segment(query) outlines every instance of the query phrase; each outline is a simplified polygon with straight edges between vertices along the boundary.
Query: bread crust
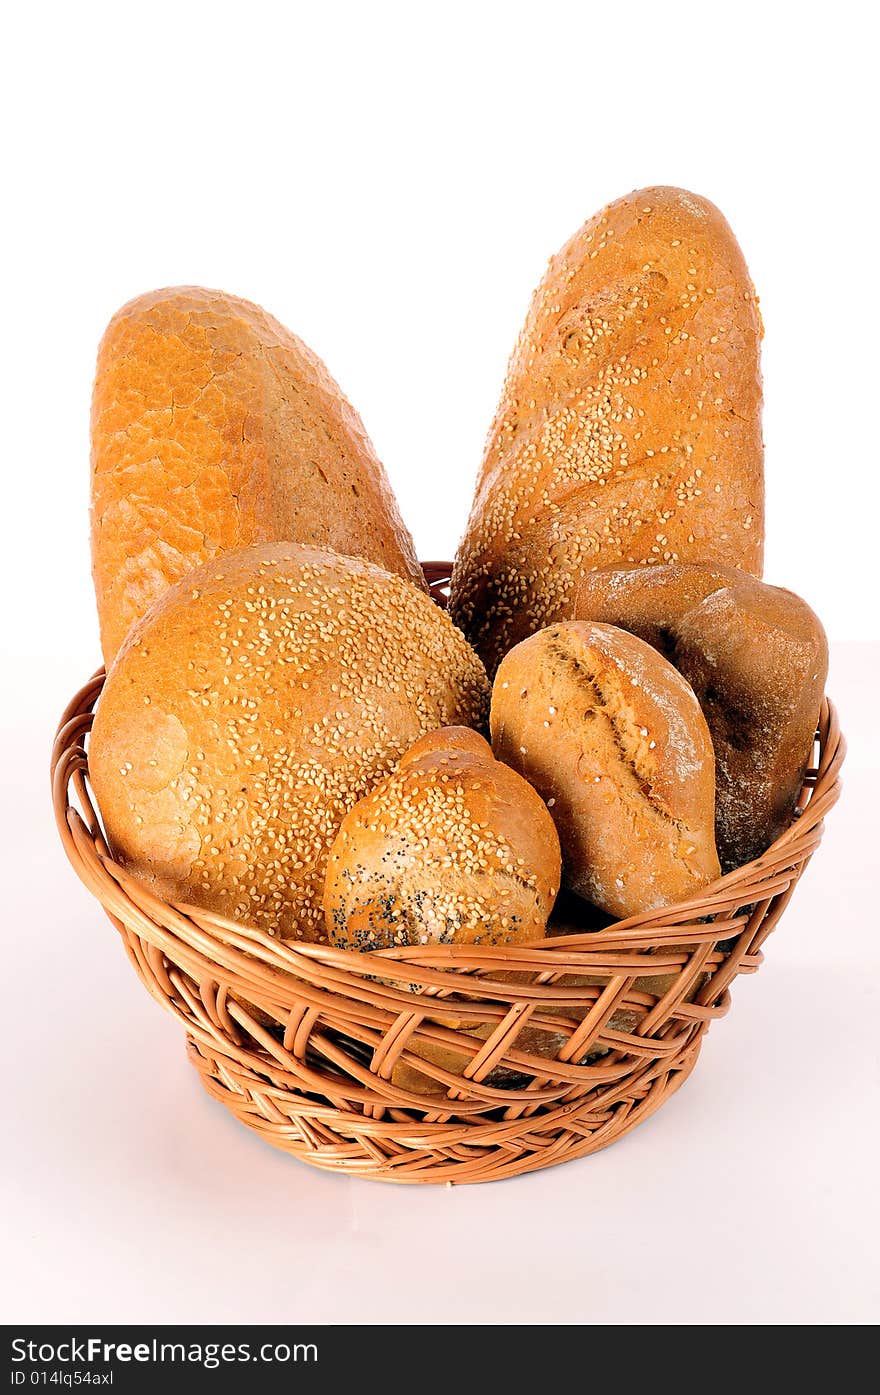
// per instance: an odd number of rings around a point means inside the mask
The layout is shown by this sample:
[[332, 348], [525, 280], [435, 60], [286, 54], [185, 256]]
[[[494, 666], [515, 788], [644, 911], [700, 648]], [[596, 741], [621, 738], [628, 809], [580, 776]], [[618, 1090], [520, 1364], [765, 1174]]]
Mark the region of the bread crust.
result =
[[736, 568], [684, 564], [630, 569], [599, 569], [582, 578], [567, 609], [571, 617], [621, 626], [660, 650], [690, 683], [700, 703], [712, 737], [716, 761], [716, 843], [725, 871], [759, 857], [790, 822], [810, 757], [828, 670], [827, 640], [822, 625], [807, 603], [790, 591], [765, 584]]
[[736, 585], [711, 592], [701, 604], [686, 613], [677, 626], [674, 662], [691, 684], [707, 718], [716, 753], [716, 835], [724, 869], [735, 868], [760, 856], [790, 824], [810, 760], [827, 676], [828, 656], [826, 636], [818, 619], [799, 597], [781, 588], [766, 587], [746, 576]]
[[563, 882], [575, 892], [613, 916], [625, 917], [685, 899], [719, 875], [714, 839], [714, 758], [708, 729], [693, 692], [678, 672], [650, 646], [619, 628], [575, 621], [549, 626], [516, 646], [502, 661], [493, 686], [490, 717], [493, 751], [537, 788], [556, 823], [563, 854]]
[[763, 556], [763, 449], [761, 433], [760, 315], [744, 258], [724, 217], [710, 202], [678, 188], [658, 187], [636, 191], [601, 210], [554, 257], [536, 293], [510, 363], [502, 397], [487, 443], [468, 527], [455, 561], [450, 610], [492, 672], [509, 646], [548, 621], [588, 571], [597, 566], [700, 560], [732, 564], [760, 576]]
[[109, 665], [128, 631], [163, 590], [201, 563], [227, 552], [261, 542], [295, 541], [363, 557], [424, 587], [412, 540], [401, 518], [391, 487], [360, 419], [317, 356], [304, 343], [258, 306], [222, 292], [184, 285], [135, 297], [112, 318], [100, 346], [92, 402], [91, 540], [93, 573], [105, 660]]
[[130, 633], [111, 668], [98, 707], [89, 748], [90, 776], [110, 844], [119, 861], [167, 901], [201, 906], [284, 938], [324, 939], [322, 900], [327, 853], [345, 813], [387, 773], [418, 737], [444, 724], [480, 725], [485, 719], [489, 687], [481, 663], [445, 614], [422, 592], [372, 564], [295, 544], [255, 545], [204, 565], [166, 591]]
[[487, 742], [474, 732], [452, 727], [423, 737], [401, 760], [399, 766], [353, 807], [343, 820], [329, 855], [324, 906], [330, 942], [347, 949], [380, 949], [400, 945], [434, 943], [506, 944], [542, 938], [560, 884], [560, 847], [554, 823], [537, 793], [513, 770], [495, 759]]

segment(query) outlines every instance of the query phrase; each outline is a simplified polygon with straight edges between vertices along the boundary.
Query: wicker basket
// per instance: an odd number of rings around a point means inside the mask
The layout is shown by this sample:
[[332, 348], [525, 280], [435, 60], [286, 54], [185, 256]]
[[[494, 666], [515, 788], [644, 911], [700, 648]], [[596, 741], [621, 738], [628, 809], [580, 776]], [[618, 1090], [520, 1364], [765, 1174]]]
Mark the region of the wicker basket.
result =
[[[208, 1091], [269, 1142], [317, 1166], [394, 1182], [482, 1182], [535, 1170], [606, 1147], [656, 1110], [692, 1071], [709, 1024], [727, 1011], [734, 977], [759, 968], [762, 944], [776, 925], [821, 837], [823, 817], [838, 799], [844, 744], [832, 705], [823, 702], [815, 768], [808, 773], [793, 823], [759, 859], [723, 877], [694, 899], [586, 933], [542, 940], [525, 947], [422, 946], [362, 954], [316, 945], [285, 945], [256, 930], [193, 907], [163, 903], [132, 878], [110, 855], [87, 784], [86, 738], [103, 681], [102, 670], [73, 698], [61, 720], [51, 761], [57, 826], [72, 866], [117, 927], [134, 968], [154, 998], [184, 1024], [190, 1057]], [[424, 564], [435, 599], [443, 605], [448, 564]]]

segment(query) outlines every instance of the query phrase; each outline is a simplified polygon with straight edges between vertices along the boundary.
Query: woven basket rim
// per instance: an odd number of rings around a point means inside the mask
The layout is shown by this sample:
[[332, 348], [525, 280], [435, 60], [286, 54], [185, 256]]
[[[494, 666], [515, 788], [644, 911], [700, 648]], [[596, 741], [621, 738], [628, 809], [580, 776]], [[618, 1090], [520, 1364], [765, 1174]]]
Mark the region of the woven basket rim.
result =
[[[113, 897], [120, 890], [150, 911], [168, 909], [180, 929], [185, 921], [232, 939], [264, 944], [276, 951], [283, 946], [296, 961], [318, 960], [324, 964], [362, 970], [365, 963], [382, 964], [383, 974], [395, 973], [394, 964], [471, 964], [478, 960], [506, 969], [531, 966], [536, 954], [573, 954], [633, 945], [634, 940], [644, 939], [646, 947], [664, 939], [664, 931], [680, 943], [683, 919], [731, 912], [743, 902], [744, 887], [758, 871], [765, 876], [777, 870], [783, 883], [787, 870], [803, 856], [803, 844], [812, 835], [817, 846], [824, 817], [840, 796], [840, 772], [846, 749], [835, 706], [824, 696], [817, 735], [821, 753], [818, 765], [808, 770], [791, 825], [757, 858], [721, 876], [692, 897], [576, 934], [553, 935], [514, 945], [428, 944], [372, 950], [347, 950], [324, 943], [280, 941], [261, 929], [184, 902], [166, 902], [145, 887], [115, 861], [104, 837], [96, 802], [89, 800], [94, 819], [81, 817], [67, 797], [73, 773], [69, 763], [71, 752], [82, 751], [91, 723], [87, 716], [100, 696], [106, 671], [101, 666], [69, 702], [59, 722], [51, 762], [56, 821], [69, 858], [81, 879], [103, 901], [83, 866], [83, 834], [97, 847], [104, 888]], [[726, 922], [714, 920], [701, 937], [714, 941]], [[786, 889], [770, 880], [762, 889], [771, 893]], [[79, 777], [87, 778], [87, 757]]]

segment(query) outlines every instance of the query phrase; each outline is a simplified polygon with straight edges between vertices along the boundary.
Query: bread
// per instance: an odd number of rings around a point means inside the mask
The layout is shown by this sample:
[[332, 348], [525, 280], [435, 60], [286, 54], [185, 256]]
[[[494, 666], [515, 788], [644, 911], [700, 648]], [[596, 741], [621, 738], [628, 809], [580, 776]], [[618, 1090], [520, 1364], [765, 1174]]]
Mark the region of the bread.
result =
[[551, 617], [552, 621], [569, 620], [590, 620], [626, 629], [654, 647], [673, 663], [676, 644], [676, 627], [682, 616], [699, 604], [712, 592], [745, 579], [747, 574], [739, 569], [715, 564], [682, 563], [639, 566], [631, 568], [599, 568], [584, 574], [573, 588], [569, 599]]
[[169, 585], [205, 561], [257, 542], [296, 541], [363, 557], [423, 587], [413, 546], [383, 469], [358, 417], [314, 352], [259, 307], [223, 293], [195, 287], [175, 287], [139, 296], [114, 315], [100, 346], [92, 404], [91, 554], [104, 657], [109, 665], [129, 629]]
[[473, 757], [485, 760], [494, 760], [490, 745], [482, 735], [472, 728], [461, 726], [448, 726], [433, 730], [422, 737], [409, 748], [401, 758], [399, 765], [401, 769], [428, 755], [432, 757], [453, 751], [469, 753]]
[[714, 756], [707, 726], [690, 686], [660, 654], [636, 637], [608, 625], [570, 621], [545, 628], [513, 648], [499, 666], [492, 692], [490, 720], [494, 754], [529, 780], [548, 805], [561, 840], [565, 885], [613, 916], [625, 917], [689, 898], [718, 875], [719, 867], [714, 841]]
[[683, 617], [677, 628], [675, 662], [691, 684], [707, 718], [715, 746], [717, 789], [716, 834], [724, 867], [736, 867], [759, 856], [789, 825], [810, 759], [827, 675], [827, 641], [818, 619], [798, 597], [780, 588], [760, 587], [749, 577], [735, 586], [716, 591]]
[[765, 584], [735, 568], [683, 564], [621, 570], [601, 569], [582, 577], [567, 608], [573, 618], [611, 623], [630, 631], [660, 649], [690, 683], [702, 707], [712, 737], [716, 762], [716, 841], [723, 869], [730, 869], [758, 857], [790, 822], [811, 753], [828, 667], [827, 641], [822, 625], [807, 604], [792, 592]]
[[536, 293], [511, 361], [500, 405], [489, 435], [468, 527], [457, 555], [451, 589], [451, 611], [492, 672], [508, 648], [546, 623], [587, 571], [597, 566], [696, 560], [732, 564], [760, 576], [763, 546], [763, 462], [759, 344], [762, 331], [757, 301], [742, 254], [725, 219], [711, 203], [678, 188], [643, 189], [611, 204], [589, 221], [553, 259]]
[[284, 938], [324, 939], [323, 890], [327, 853], [345, 813], [386, 774], [419, 736], [443, 724], [484, 722], [489, 689], [482, 665], [448, 618], [422, 591], [369, 563], [289, 543], [253, 547], [206, 564], [165, 592], [125, 641], [109, 673], [98, 708], [88, 755], [91, 780], [111, 846], [117, 859], [165, 900], [201, 906]]
[[536, 792], [513, 770], [495, 760], [488, 743], [474, 732], [452, 727], [422, 738], [400, 761], [399, 766], [356, 804], [343, 820], [330, 853], [325, 890], [325, 918], [330, 941], [342, 948], [368, 950], [427, 943], [505, 944], [542, 938], [560, 883], [560, 846], [553, 820]]

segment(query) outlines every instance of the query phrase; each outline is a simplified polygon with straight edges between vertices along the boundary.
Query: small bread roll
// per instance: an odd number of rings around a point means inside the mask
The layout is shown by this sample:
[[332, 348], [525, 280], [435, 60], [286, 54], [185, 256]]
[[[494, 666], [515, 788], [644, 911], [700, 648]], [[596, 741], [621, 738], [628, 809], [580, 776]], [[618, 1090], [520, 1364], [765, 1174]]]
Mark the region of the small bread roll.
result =
[[369, 563], [295, 544], [259, 545], [207, 564], [166, 592], [130, 634], [110, 670], [99, 704], [88, 753], [91, 779], [110, 843], [121, 862], [166, 900], [200, 906], [285, 938], [324, 939], [323, 892], [327, 853], [345, 813], [390, 770], [418, 737], [447, 722], [482, 723], [489, 690], [482, 664], [442, 610], [408, 582]]
[[548, 627], [516, 646], [501, 662], [493, 688], [490, 720], [494, 754], [525, 776], [545, 800], [561, 838], [565, 882], [570, 888], [613, 916], [624, 917], [686, 899], [719, 875], [719, 865], [714, 842], [714, 759], [708, 727], [691, 688], [669, 663], [646, 643], [612, 626], [571, 621]]
[[541, 938], [560, 884], [560, 846], [553, 820], [536, 792], [516, 772], [495, 760], [487, 742], [475, 732], [452, 727], [426, 736], [404, 755], [397, 768], [354, 806], [343, 820], [329, 857], [324, 901], [326, 924], [331, 942], [343, 948], [367, 950], [426, 943], [503, 944]]
[[567, 620], [586, 620], [617, 626], [638, 636], [674, 663], [676, 625], [682, 616], [699, 604], [712, 592], [748, 575], [737, 568], [708, 563], [684, 563], [672, 565], [652, 565], [624, 568], [602, 567], [583, 575], [567, 600], [559, 605], [551, 617], [552, 622]]
[[674, 662], [695, 691], [712, 734], [716, 757], [716, 838], [724, 867], [734, 868], [758, 857], [789, 825], [812, 752], [828, 666], [827, 640], [819, 620], [800, 598], [785, 589], [764, 586], [745, 575], [737, 584], [713, 592], [698, 606], [684, 615], [677, 626]]
[[823, 626], [808, 605], [792, 592], [762, 583], [737, 568], [695, 564], [624, 569], [600, 569], [583, 577], [565, 609], [567, 617], [613, 624], [630, 631], [660, 650], [692, 685], [711, 732], [716, 760], [716, 840], [722, 867], [734, 868], [759, 856], [789, 824], [811, 753], [828, 667], [828, 648]]
[[399, 768], [409, 765], [427, 754], [442, 754], [453, 750], [467, 752], [480, 759], [494, 759], [489, 744], [484, 737], [471, 728], [460, 726], [447, 726], [430, 732], [413, 744], [400, 759]]
[[181, 285], [144, 294], [124, 305], [112, 319], [100, 344], [92, 404], [91, 536], [94, 579], [105, 661], [108, 667], [129, 629], [168, 586], [206, 561], [253, 544], [293, 541], [364, 558], [423, 587], [425, 582], [385, 472], [360, 419], [315, 353], [259, 306], [222, 292]]

